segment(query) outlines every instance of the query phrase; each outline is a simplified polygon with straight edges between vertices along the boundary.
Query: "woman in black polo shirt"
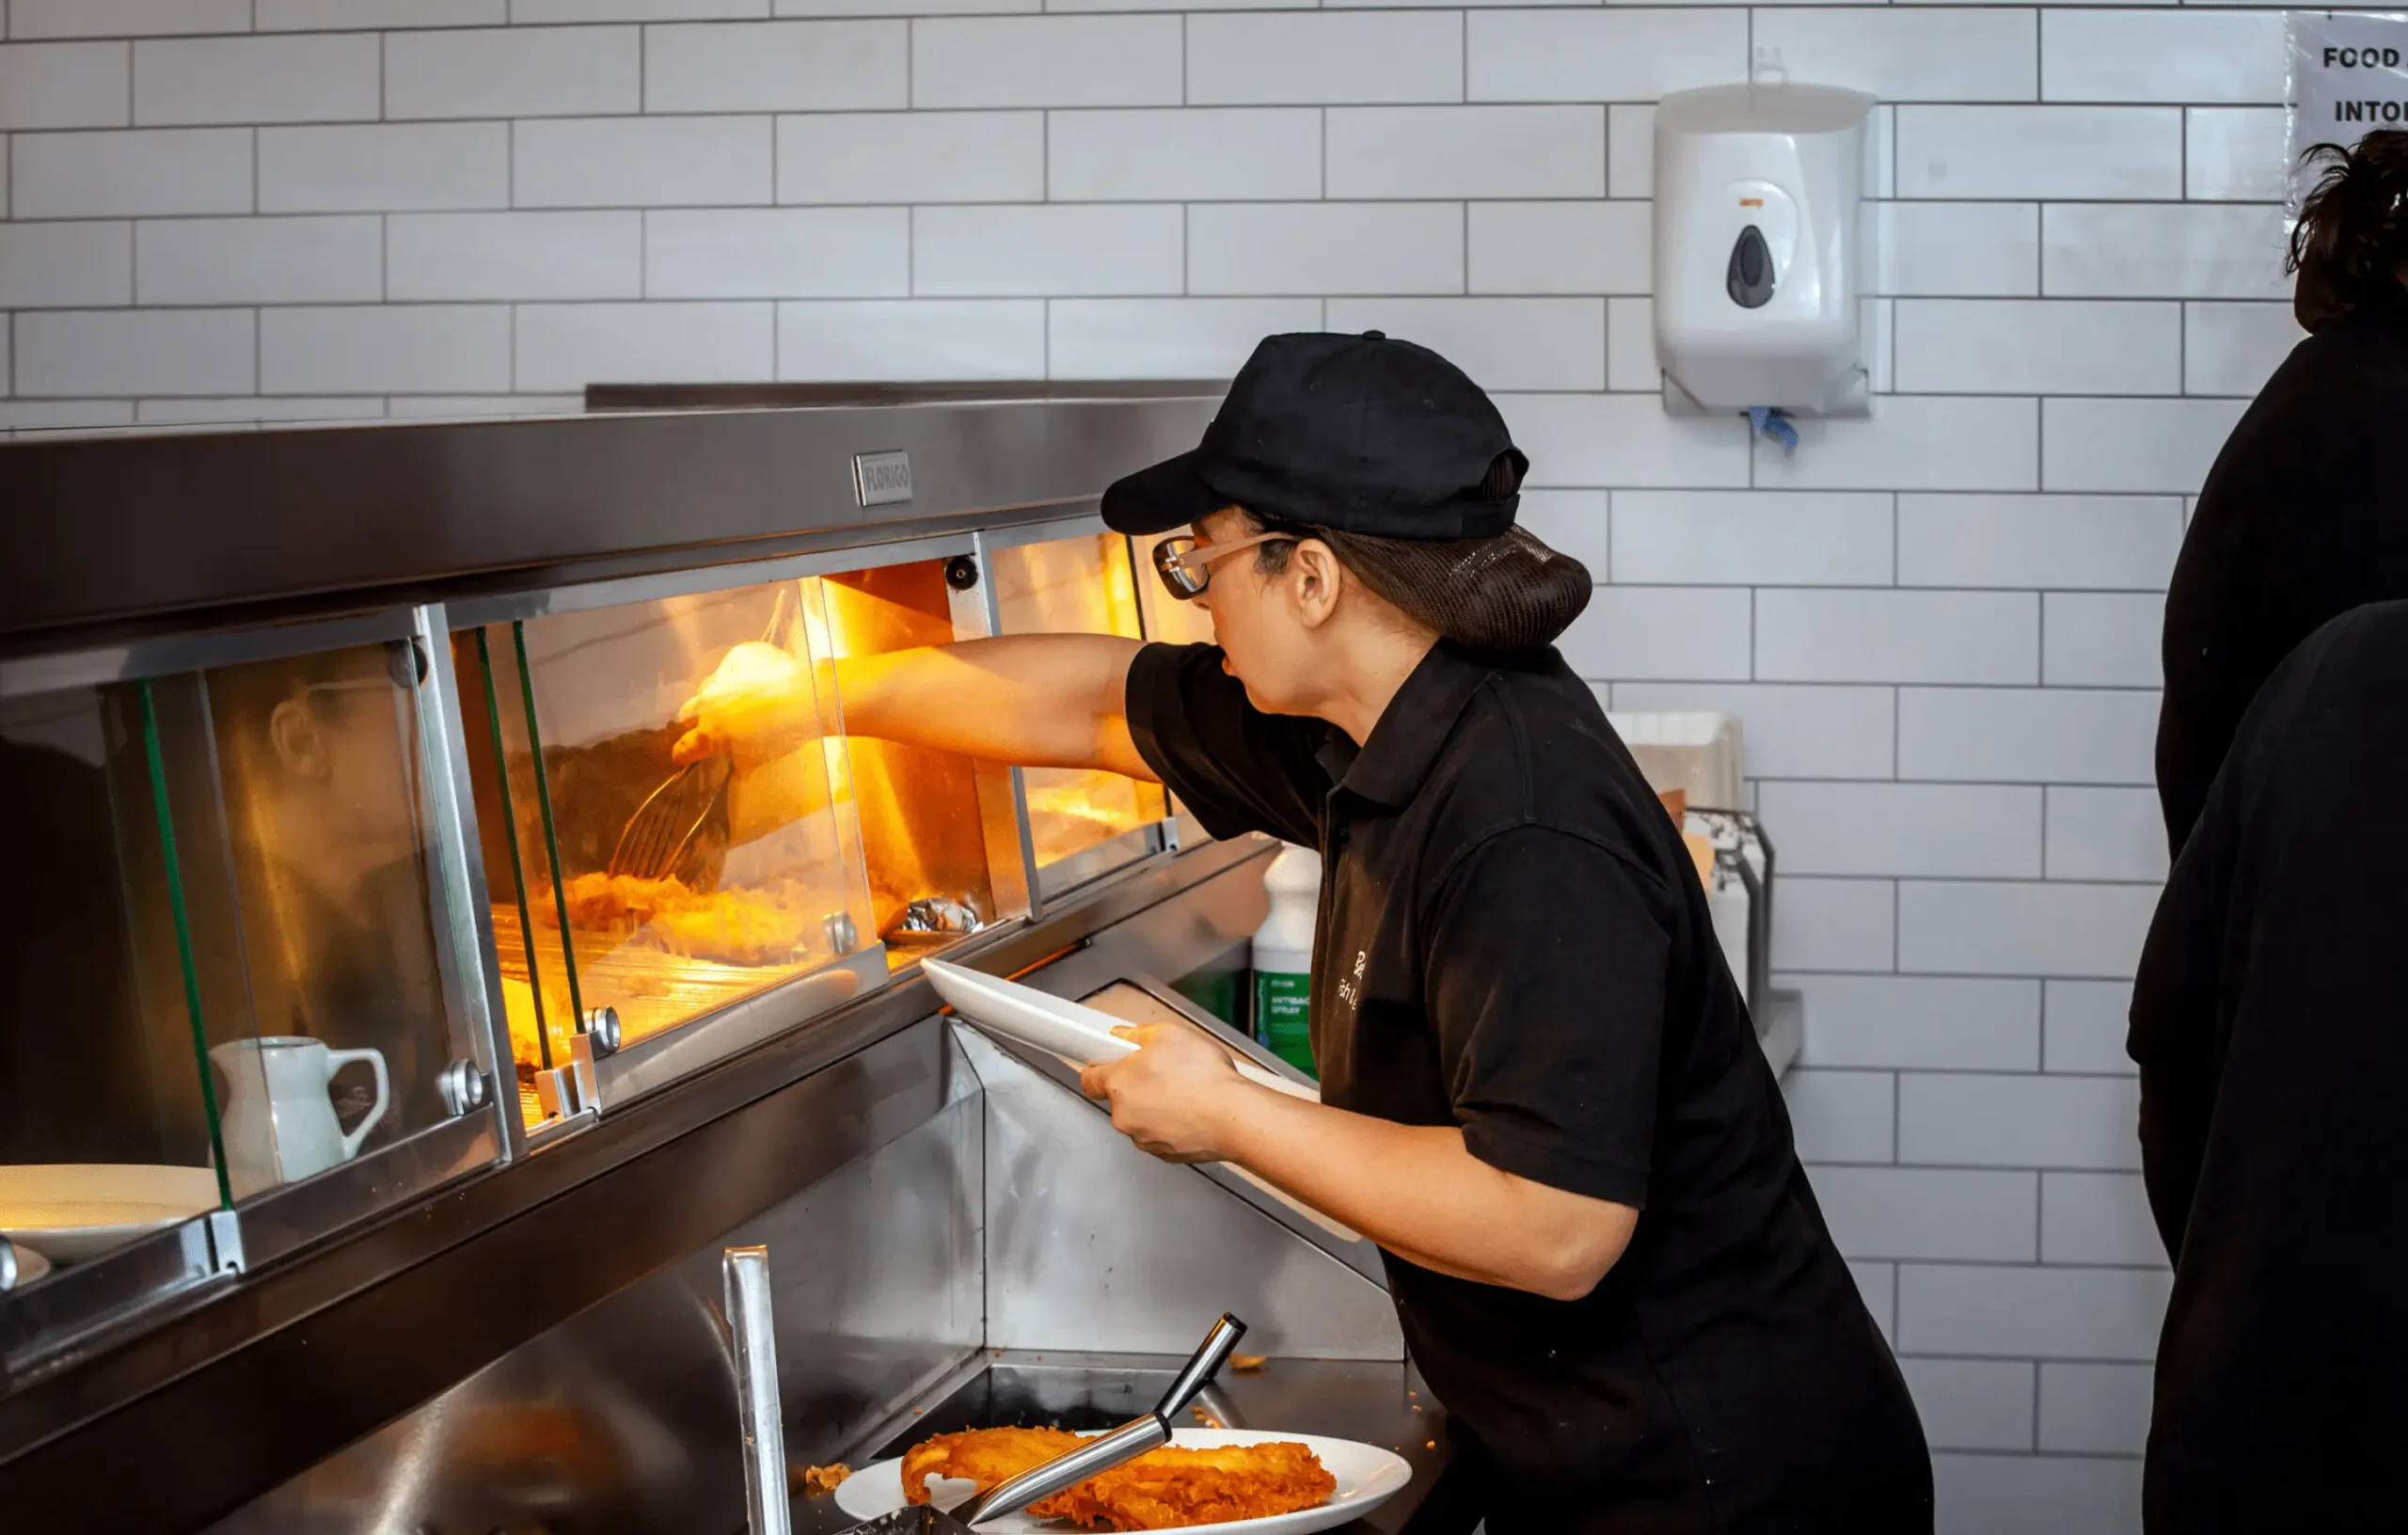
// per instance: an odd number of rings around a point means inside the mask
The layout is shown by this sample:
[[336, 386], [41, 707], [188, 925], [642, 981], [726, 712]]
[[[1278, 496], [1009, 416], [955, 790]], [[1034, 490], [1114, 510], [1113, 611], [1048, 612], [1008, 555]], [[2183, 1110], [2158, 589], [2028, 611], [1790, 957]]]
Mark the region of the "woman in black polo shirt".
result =
[[[1142, 1031], [1145, 1049], [1085, 1078], [1125, 1133], [1160, 1156], [1235, 1161], [1378, 1242], [1413, 1354], [1456, 1431], [1463, 1527], [1483, 1514], [1497, 1535], [1550, 1526], [1596, 1532], [1928, 1532], [1932, 1523], [1929, 1459], [1902, 1380], [1824, 1226], [1684, 846], [1640, 772], [1551, 642], [1589, 599], [1589, 574], [1513, 526], [1524, 461], [1486, 396], [1435, 354], [1376, 335], [1272, 337], [1242, 371], [1201, 447], [1112, 486], [1104, 519], [1135, 535], [1194, 523], [1198, 536], [1167, 545], [1164, 579], [1211, 609], [1219, 645], [1173, 648], [1097, 637], [1010, 638], [843, 664], [848, 727], [1005, 761], [1106, 768], [1166, 783], [1218, 835], [1262, 829], [1325, 855], [1311, 1023], [1323, 1102], [1310, 1105], [1246, 1084], [1205, 1036], [1178, 1026]], [[685, 755], [723, 749], [788, 712], [756, 691], [705, 689]]]

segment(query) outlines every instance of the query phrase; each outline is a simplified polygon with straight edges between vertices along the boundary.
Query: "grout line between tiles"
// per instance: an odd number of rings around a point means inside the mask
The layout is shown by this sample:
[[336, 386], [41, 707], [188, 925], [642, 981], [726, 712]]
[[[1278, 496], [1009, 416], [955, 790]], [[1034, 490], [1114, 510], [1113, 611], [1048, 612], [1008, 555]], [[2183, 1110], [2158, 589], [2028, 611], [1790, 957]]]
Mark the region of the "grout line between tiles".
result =
[[2045, 1262], [2044, 1232], [2047, 1180], [2036, 1167], [2032, 1173], [2036, 1188], [2034, 1261], [2037, 1263]]
[[2035, 1454], [2041, 1450], [2041, 1375], [2040, 1361], [2036, 1358], [2032, 1361], [2033, 1380], [2032, 1436], [2031, 1447]]

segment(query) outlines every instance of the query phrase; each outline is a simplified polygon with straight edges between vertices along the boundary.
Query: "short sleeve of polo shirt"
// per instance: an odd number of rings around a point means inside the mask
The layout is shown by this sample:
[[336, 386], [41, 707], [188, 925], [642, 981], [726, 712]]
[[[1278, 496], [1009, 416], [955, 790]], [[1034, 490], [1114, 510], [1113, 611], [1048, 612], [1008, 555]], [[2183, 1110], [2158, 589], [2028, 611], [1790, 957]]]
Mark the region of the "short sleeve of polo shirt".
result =
[[1658, 1091], [1671, 940], [1649, 877], [1584, 837], [1539, 827], [1519, 827], [1490, 837], [1461, 859], [1439, 891], [1430, 915], [1424, 995], [1453, 1113], [1473, 1156], [1506, 1172], [1569, 1192], [1640, 1209], [1646, 1202]]
[[1299, 846], [1317, 847], [1330, 778], [1317, 756], [1331, 728], [1318, 720], [1263, 714], [1249, 704], [1243, 685], [1222, 670], [1223, 652], [1215, 645], [1178, 645], [1148, 644], [1132, 659], [1124, 705], [1133, 743], [1148, 765], [1216, 839], [1259, 830]]

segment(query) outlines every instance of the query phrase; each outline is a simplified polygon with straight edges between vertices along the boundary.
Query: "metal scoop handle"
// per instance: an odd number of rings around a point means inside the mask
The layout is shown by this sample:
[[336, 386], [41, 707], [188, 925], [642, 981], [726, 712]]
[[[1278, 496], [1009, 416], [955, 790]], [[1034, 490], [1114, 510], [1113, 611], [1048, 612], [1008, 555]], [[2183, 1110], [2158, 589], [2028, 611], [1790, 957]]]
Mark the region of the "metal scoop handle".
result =
[[967, 1526], [1020, 1511], [1169, 1442], [1174, 1419], [1210, 1382], [1247, 1330], [1244, 1322], [1224, 1313], [1155, 1407], [1149, 1413], [1006, 1481], [955, 1510], [954, 1516]]

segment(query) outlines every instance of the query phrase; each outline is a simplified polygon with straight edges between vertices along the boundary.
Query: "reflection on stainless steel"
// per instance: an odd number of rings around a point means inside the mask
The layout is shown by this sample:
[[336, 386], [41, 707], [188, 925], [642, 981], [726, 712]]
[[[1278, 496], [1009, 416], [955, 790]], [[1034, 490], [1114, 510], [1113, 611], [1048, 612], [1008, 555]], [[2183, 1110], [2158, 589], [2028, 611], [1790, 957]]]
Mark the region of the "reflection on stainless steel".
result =
[[501, 1131], [495, 1116], [476, 1114], [441, 1121], [375, 1154], [338, 1165], [305, 1180], [280, 1186], [245, 1202], [235, 1213], [245, 1262], [253, 1267], [291, 1253], [406, 1195], [421, 1196], [492, 1164], [501, 1153]]
[[58, 1270], [40, 1287], [15, 1296], [0, 1311], [0, 1372], [15, 1388], [72, 1362], [78, 1346], [109, 1324], [122, 1310], [146, 1300], [180, 1294], [219, 1279], [207, 1216], [198, 1216], [181, 1225], [135, 1241], [100, 1257]]
[[435, 1530], [452, 1535], [528, 1528], [693, 1532], [737, 1529], [745, 1520], [738, 1422], [721, 1314], [726, 1245], [766, 1245], [782, 1254], [769, 1283], [788, 1460], [839, 1460], [873, 1426], [901, 1412], [973, 1356], [980, 1342], [979, 1104], [974, 1090], [900, 1138], [845, 1165], [772, 1210], [540, 1337], [214, 1527], [226, 1535]]
[[1198, 1169], [1158, 1162], [1138, 1150], [1071, 1084], [1054, 1080], [972, 1029], [957, 1028], [955, 1037], [985, 1086], [988, 1128], [988, 1338], [995, 1347], [1157, 1353], [1184, 1349], [1194, 1315], [1227, 1308], [1253, 1318], [1263, 1352], [1339, 1359], [1402, 1359], [1404, 1346], [1386, 1290]]
[[725, 1310], [730, 1328], [739, 1427], [741, 1434], [747, 1521], [752, 1535], [788, 1535], [790, 1516], [768, 1251], [763, 1245], [731, 1246], [723, 1254]]
[[1248, 1426], [1216, 1383], [1209, 1383], [1196, 1393], [1195, 1409], [1203, 1427], [1240, 1430]]
[[[1080, 508], [1120, 472], [1193, 448], [1215, 406], [1206, 398], [705, 413], [17, 444], [8, 451], [15, 515], [0, 530], [0, 620], [9, 633], [96, 623], [129, 613], [186, 610], [370, 587], [398, 587], [540, 564], [619, 575], [711, 562], [736, 546], [760, 557], [789, 552], [776, 542], [816, 532], [849, 543], [938, 531], [973, 512], [990, 524], [1045, 516], [1047, 508]], [[911, 452], [915, 498], [900, 519], [876, 521], [853, 501], [850, 457], [871, 440]], [[345, 487], [347, 516], [329, 526], [326, 486]]]

